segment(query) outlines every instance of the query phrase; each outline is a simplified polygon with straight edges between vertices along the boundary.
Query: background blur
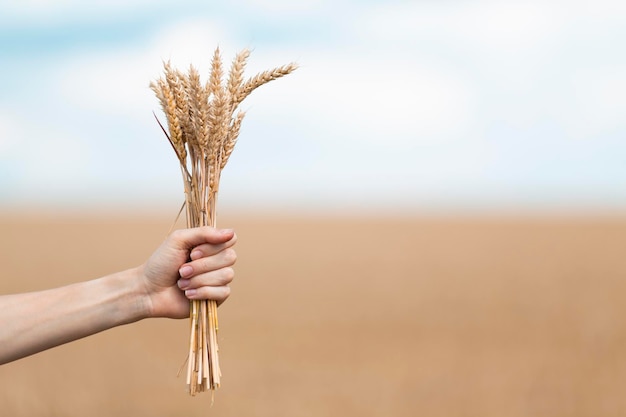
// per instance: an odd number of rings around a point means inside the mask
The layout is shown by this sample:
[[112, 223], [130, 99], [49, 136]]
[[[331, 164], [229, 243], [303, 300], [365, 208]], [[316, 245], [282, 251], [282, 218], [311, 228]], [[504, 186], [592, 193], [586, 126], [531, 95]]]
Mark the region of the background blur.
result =
[[528, 1], [270, 1], [238, 0], [219, 6], [200, 1], [98, 1], [5, 1], [0, 8], [0, 104], [1, 196], [3, 204], [110, 205], [117, 207], [171, 202], [182, 194], [177, 164], [151, 113], [161, 111], [147, 84], [161, 74], [162, 59], [184, 68], [191, 62], [206, 69], [215, 45], [220, 45], [228, 61], [243, 47], [253, 48], [248, 75], [295, 60], [303, 66], [297, 73], [257, 91], [242, 107], [249, 110], [237, 154], [224, 175], [223, 203], [237, 207], [262, 206], [318, 210], [345, 208], [440, 209], [501, 208], [623, 208], [626, 204], [625, 119], [626, 95], [626, 5], [616, 0], [590, 2]]
[[235, 152], [222, 176], [219, 221], [239, 232], [237, 276], [231, 300], [220, 309], [224, 383], [211, 410], [209, 396], [189, 399], [175, 373], [184, 359], [187, 327], [184, 322], [153, 321], [116, 329], [0, 368], [0, 409], [13, 416], [203, 415], [376, 416], [398, 415], [467, 416], [617, 416], [626, 413], [622, 391], [626, 381], [626, 264], [620, 251], [626, 239], [626, 3], [617, 0], [577, 1], [278, 1], [237, 0], [215, 6], [205, 1], [146, 1], [6, 0], [0, 6], [0, 245], [5, 270], [0, 293], [36, 290], [92, 278], [141, 263], [166, 235], [184, 198], [178, 163], [151, 113], [160, 109], [147, 84], [160, 75], [164, 59], [183, 69], [191, 62], [206, 73], [213, 49], [219, 45], [227, 62], [244, 46], [253, 49], [247, 75], [297, 60], [301, 69], [256, 91], [241, 106], [248, 111]]

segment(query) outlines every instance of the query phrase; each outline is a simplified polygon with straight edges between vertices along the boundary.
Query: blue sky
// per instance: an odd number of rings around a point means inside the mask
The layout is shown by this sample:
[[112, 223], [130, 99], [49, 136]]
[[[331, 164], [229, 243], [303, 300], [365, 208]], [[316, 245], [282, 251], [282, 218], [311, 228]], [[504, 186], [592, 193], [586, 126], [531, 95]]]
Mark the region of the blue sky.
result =
[[296, 73], [257, 90], [242, 106], [248, 111], [237, 148], [224, 172], [221, 189], [221, 204], [235, 208], [342, 209], [419, 211], [505, 209], [573, 210], [626, 209], [626, 4], [620, 1], [355, 1], [306, 0], [301, 2], [238, 0], [213, 6], [204, 1], [147, 1], [10, 0], [0, 3], [0, 204], [4, 206], [108, 206], [117, 208], [180, 204], [182, 185], [176, 159], [151, 115], [160, 108], [147, 83], [160, 75], [162, 59], [184, 68], [190, 63], [206, 70], [213, 49], [219, 44], [227, 61], [244, 46], [253, 49], [247, 75], [295, 60], [302, 66]]

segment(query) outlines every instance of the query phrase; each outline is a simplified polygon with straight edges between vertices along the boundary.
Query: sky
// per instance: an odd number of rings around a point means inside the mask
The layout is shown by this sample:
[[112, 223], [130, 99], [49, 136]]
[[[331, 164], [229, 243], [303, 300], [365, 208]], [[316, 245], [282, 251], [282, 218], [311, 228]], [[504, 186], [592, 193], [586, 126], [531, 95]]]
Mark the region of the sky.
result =
[[178, 207], [184, 197], [178, 162], [152, 114], [164, 117], [148, 84], [161, 75], [164, 59], [183, 70], [192, 62], [206, 77], [212, 52], [219, 45], [226, 62], [244, 47], [252, 50], [246, 75], [295, 61], [301, 66], [295, 73], [257, 89], [241, 106], [247, 113], [236, 149], [222, 175], [219, 204], [241, 210], [269, 209], [374, 211], [571, 210], [626, 210], [626, 2], [615, 0], [578, 1], [392, 0], [319, 0], [287, 1], [236, 0], [225, 2], [154, 0], [113, 0], [98, 2], [71, 0], [5, 0], [0, 3], [0, 207], [109, 207], [118, 209], [154, 206]]

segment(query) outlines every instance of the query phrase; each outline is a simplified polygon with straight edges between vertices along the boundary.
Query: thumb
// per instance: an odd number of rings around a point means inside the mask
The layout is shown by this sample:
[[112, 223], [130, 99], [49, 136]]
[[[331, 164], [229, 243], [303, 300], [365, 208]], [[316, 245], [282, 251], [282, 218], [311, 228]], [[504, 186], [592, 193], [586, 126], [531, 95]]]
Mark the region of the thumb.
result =
[[196, 246], [207, 243], [212, 244], [219, 244], [227, 242], [234, 237], [234, 231], [231, 229], [219, 229], [207, 226], [176, 230], [171, 234], [171, 238], [174, 242], [174, 246], [185, 250], [189, 250]]

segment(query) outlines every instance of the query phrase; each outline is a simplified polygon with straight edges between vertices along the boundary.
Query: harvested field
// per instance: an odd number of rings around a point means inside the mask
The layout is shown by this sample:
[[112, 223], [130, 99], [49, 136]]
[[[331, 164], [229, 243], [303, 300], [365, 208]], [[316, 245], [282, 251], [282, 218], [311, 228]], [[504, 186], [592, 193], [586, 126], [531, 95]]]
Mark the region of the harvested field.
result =
[[[221, 216], [220, 225], [234, 227], [239, 236], [237, 274], [230, 300], [220, 308], [220, 359], [224, 376], [212, 408], [210, 393], [189, 397], [182, 377], [175, 377], [188, 349], [188, 321], [150, 320], [118, 328], [0, 367], [0, 415], [16, 417], [29, 416], [238, 416], [356, 416], [463, 416], [500, 417], [621, 416], [626, 415], [626, 217], [598, 218], [532, 217], [367, 219]], [[85, 280], [140, 264], [167, 234], [172, 216], [105, 215], [36, 217], [5, 214], [0, 217], [0, 243], [3, 265], [0, 293], [30, 291]]]

